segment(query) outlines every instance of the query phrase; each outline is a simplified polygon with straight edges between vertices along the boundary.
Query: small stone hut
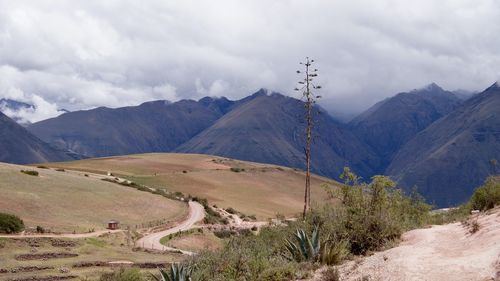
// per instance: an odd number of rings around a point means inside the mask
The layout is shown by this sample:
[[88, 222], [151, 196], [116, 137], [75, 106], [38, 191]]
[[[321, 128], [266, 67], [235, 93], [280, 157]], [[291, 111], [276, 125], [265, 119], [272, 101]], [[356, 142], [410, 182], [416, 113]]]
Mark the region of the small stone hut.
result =
[[119, 229], [119, 221], [115, 220], [111, 220], [109, 221], [108, 222], [108, 229], [113, 230]]

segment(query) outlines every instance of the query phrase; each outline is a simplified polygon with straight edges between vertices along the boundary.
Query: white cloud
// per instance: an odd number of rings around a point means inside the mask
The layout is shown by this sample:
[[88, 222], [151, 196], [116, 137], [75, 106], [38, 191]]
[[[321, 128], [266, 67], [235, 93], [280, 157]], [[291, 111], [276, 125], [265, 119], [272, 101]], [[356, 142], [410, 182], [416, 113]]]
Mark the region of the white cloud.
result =
[[416, 88], [434, 81], [448, 89], [481, 90], [500, 77], [498, 47], [500, 43], [500, 2], [493, 0], [424, 0], [420, 1], [388, 0], [373, 1], [311, 0], [242, 1], [228, 0], [200, 1], [140, 1], [136, 0], [110, 1], [87, 0], [83, 1], [16, 1], [0, 0], [0, 97], [12, 96], [12, 89], [38, 96], [49, 103], [72, 110], [103, 106], [118, 106], [131, 105], [154, 99], [198, 98], [204, 95], [227, 96], [234, 99], [242, 97], [261, 87], [292, 94], [297, 78], [294, 74], [299, 60], [308, 55], [317, 59], [325, 107], [331, 111], [358, 111], [389, 95]]

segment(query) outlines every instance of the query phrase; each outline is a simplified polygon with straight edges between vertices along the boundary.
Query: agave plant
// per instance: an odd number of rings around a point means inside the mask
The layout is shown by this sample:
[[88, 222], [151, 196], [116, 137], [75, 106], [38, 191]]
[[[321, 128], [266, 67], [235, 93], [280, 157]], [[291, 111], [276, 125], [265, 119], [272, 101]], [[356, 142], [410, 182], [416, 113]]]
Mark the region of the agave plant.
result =
[[177, 264], [172, 264], [169, 271], [165, 269], [159, 269], [160, 273], [160, 277], [153, 275], [154, 280], [159, 281], [192, 281], [191, 277], [193, 269], [190, 266]]
[[315, 225], [310, 239], [303, 229], [298, 229], [294, 235], [294, 236], [298, 243], [293, 242], [288, 239], [286, 239], [285, 245], [290, 255], [291, 256], [286, 256], [288, 259], [298, 261], [296, 262], [307, 261], [316, 261], [320, 258], [321, 248], [319, 226]]

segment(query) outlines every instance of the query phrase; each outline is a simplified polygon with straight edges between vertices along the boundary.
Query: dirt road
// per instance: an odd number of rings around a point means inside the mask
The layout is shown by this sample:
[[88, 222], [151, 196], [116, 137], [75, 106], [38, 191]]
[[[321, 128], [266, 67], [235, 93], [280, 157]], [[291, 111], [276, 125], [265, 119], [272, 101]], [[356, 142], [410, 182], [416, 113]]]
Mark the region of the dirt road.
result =
[[410, 231], [404, 234], [402, 243], [396, 247], [356, 261], [351, 261], [339, 267], [343, 280], [360, 280], [364, 276], [369, 276], [369, 280], [465, 280], [500, 280], [500, 208], [488, 214], [479, 216], [477, 221], [480, 226], [479, 230], [472, 234], [460, 223], [444, 225]]
[[176, 226], [172, 228], [162, 231], [149, 234], [143, 237], [136, 242], [136, 246], [148, 249], [163, 250], [168, 250], [179, 251], [185, 254], [192, 255], [192, 252], [184, 251], [164, 246], [160, 243], [160, 239], [165, 236], [181, 231], [189, 230], [194, 227], [195, 223], [202, 220], [205, 216], [205, 212], [203, 206], [197, 202], [189, 201], [189, 215], [187, 219]]
[[80, 238], [97, 237], [104, 234], [110, 233], [114, 233], [124, 231], [122, 230], [103, 230], [99, 231], [91, 232], [87, 233], [67, 234], [23, 234], [25, 233], [10, 235], [0, 235], [0, 238], [73, 238], [75, 239]]

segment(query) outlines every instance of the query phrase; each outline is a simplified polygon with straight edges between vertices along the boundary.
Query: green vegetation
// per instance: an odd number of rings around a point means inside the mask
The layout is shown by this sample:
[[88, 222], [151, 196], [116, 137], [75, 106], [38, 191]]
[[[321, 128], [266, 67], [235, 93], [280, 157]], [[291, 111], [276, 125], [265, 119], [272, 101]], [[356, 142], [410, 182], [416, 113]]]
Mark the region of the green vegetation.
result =
[[158, 195], [160, 195], [166, 198], [179, 201], [186, 202], [185, 200], [186, 198], [183, 193], [179, 192], [174, 192], [174, 193], [166, 191], [165, 189], [161, 189], [157, 188], [156, 189], [150, 188], [146, 186], [138, 184], [136, 182], [128, 180], [120, 180], [117, 178], [113, 179], [107, 178], [103, 178], [102, 181], [110, 182], [124, 186], [131, 187], [136, 189], [140, 191], [147, 192]]
[[25, 229], [24, 228], [24, 223], [20, 218], [15, 215], [4, 213], [0, 213], [0, 233], [6, 233], [8, 234], [20, 232]]
[[200, 203], [204, 208], [206, 215], [205, 213], [204, 223], [207, 224], [220, 224], [220, 223], [224, 224], [228, 224], [229, 223], [228, 219], [223, 217], [216, 211], [209, 206], [207, 199], [203, 198], [193, 197], [191, 199], [196, 202]]
[[243, 168], [236, 167], [232, 167], [229, 169], [233, 172], [240, 173], [238, 172], [243, 172], [246, 170]]
[[500, 182], [495, 180], [495, 179], [491, 177], [486, 180], [486, 183], [482, 186], [477, 188], [471, 198], [469, 204], [471, 209], [484, 211], [490, 209], [494, 208], [496, 205], [500, 204]]
[[294, 236], [298, 243], [296, 244], [288, 239], [286, 239], [286, 245], [285, 245], [291, 256], [286, 258], [290, 260], [294, 260], [298, 262], [305, 261], [310, 261], [315, 262], [319, 260], [320, 256], [320, 252], [321, 248], [319, 236], [319, 228], [316, 224], [313, 231], [310, 239], [303, 229], [297, 230]]
[[424, 203], [421, 197], [415, 194], [407, 196], [401, 191], [395, 188], [395, 184], [386, 177], [380, 176], [373, 177], [372, 182], [368, 184], [358, 184], [358, 178], [347, 168], [342, 175], [347, 184], [339, 190], [329, 189], [331, 195], [339, 200], [341, 204], [333, 204], [313, 209], [307, 215], [303, 221], [293, 222], [283, 227], [264, 227], [258, 235], [228, 235], [228, 241], [224, 248], [215, 252], [203, 252], [189, 261], [197, 266], [193, 274], [194, 280], [292, 280], [306, 277], [320, 264], [337, 265], [350, 256], [368, 253], [385, 247], [398, 240], [403, 231], [424, 225], [429, 219], [430, 206]]
[[159, 269], [160, 273], [159, 277], [152, 275], [155, 281], [190, 281], [193, 270], [192, 267], [188, 266], [189, 265], [172, 264], [170, 270], [168, 271], [164, 269]]
[[353, 254], [364, 254], [369, 251], [380, 249], [388, 242], [399, 238], [403, 231], [422, 226], [429, 220], [430, 205], [426, 204], [421, 196], [414, 192], [407, 196], [399, 189], [395, 189], [395, 183], [385, 176], [373, 176], [371, 184], [359, 184], [358, 177], [351, 172], [349, 168], [345, 168], [341, 178], [345, 180], [345, 185], [341, 187], [339, 191], [332, 191], [331, 195], [341, 200], [342, 206], [324, 212], [328, 216], [334, 216], [323, 220], [327, 223], [331, 234], [342, 239], [349, 241], [350, 249]]
[[34, 176], [38, 176], [39, 174], [39, 172], [38, 171], [30, 170], [22, 170], [19, 172], [29, 175]]
[[48, 167], [43, 165], [39, 165], [38, 167], [37, 165], [37, 168], [44, 169], [50, 169]]
[[197, 229], [191, 229], [183, 231], [179, 231], [163, 237], [160, 239], [160, 243], [163, 245], [167, 246], [167, 244], [170, 240], [191, 234], [195, 233], [196, 232], [203, 233], [203, 229], [199, 228]]

